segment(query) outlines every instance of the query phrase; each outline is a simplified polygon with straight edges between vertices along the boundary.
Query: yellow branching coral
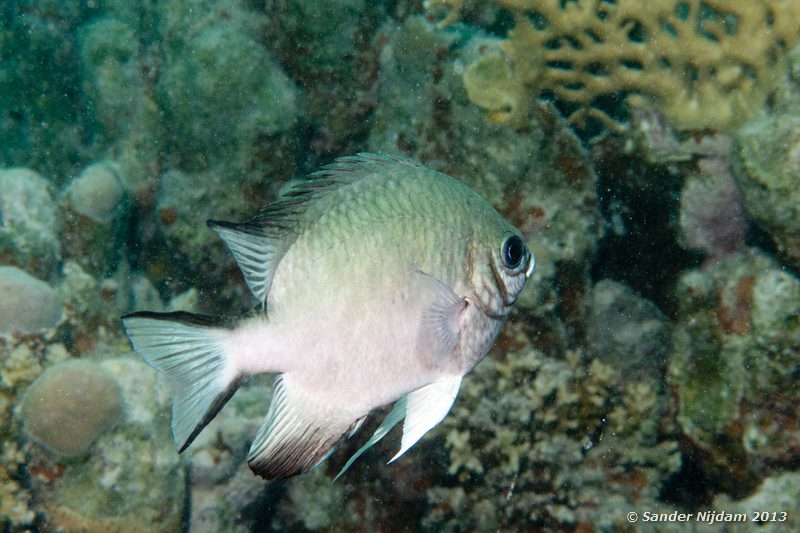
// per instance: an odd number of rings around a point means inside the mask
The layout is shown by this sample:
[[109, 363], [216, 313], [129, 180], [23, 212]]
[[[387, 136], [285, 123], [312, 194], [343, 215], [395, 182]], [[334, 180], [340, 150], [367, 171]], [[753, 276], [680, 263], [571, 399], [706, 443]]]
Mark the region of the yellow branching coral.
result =
[[[551, 90], [559, 99], [577, 106], [570, 120], [580, 123], [589, 116], [615, 124], [597, 102], [618, 95], [626, 95], [631, 103], [640, 98], [654, 101], [677, 129], [713, 128], [727, 130], [762, 109], [769, 88], [787, 49], [800, 38], [800, 0], [654, 0], [645, 3], [638, 0], [493, 0], [514, 14], [515, 26], [501, 46], [501, 52], [489, 53], [465, 70], [465, 84], [471, 101], [491, 111], [493, 117], [510, 119], [527, 107], [522, 99]], [[456, 10], [464, 0], [439, 0]], [[501, 79], [482, 77], [482, 72], [491, 75], [502, 73]], [[498, 62], [502, 60], [509, 64], [505, 69]]]

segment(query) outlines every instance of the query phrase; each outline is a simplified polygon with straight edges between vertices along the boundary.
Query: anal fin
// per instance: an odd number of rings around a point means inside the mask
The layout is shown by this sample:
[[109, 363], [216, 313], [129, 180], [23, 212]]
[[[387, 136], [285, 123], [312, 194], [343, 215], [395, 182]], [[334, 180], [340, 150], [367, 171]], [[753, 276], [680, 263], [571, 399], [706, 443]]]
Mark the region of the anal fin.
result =
[[268, 480], [283, 479], [306, 472], [316, 466], [327, 458], [344, 435], [353, 431], [364, 418], [344, 416], [334, 409], [310, 404], [299, 391], [285, 380], [283, 376], [279, 376], [274, 382], [272, 399], [268, 414], [251, 445], [248, 457], [249, 466], [254, 473]]

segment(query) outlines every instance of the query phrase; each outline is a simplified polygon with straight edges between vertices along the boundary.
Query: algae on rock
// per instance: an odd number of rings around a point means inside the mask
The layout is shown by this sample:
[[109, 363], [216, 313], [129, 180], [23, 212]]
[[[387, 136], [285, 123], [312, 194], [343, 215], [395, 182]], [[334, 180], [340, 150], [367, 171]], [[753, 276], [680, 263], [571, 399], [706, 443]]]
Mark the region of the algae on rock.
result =
[[741, 496], [754, 487], [771, 466], [789, 461], [800, 452], [800, 433], [794, 413], [800, 396], [792, 386], [797, 366], [797, 350], [800, 343], [800, 280], [778, 267], [772, 259], [753, 249], [747, 249], [721, 260], [703, 270], [688, 271], [681, 277], [677, 289], [680, 304], [679, 321], [675, 327], [668, 377], [678, 399], [677, 419], [683, 433], [692, 444], [707, 476], [733, 495]]
[[800, 269], [800, 119], [797, 115], [800, 105], [795, 104], [795, 109], [789, 108], [788, 112], [750, 121], [739, 130], [737, 137], [739, 148], [739, 163], [736, 167], [735, 177], [742, 193], [744, 204], [748, 213], [770, 236], [778, 250], [795, 269]]
[[51, 187], [50, 183], [35, 171], [25, 168], [0, 169], [0, 262], [7, 265], [14, 265], [45, 279], [52, 275], [61, 254], [59, 236], [61, 222], [57, 208], [50, 191]]

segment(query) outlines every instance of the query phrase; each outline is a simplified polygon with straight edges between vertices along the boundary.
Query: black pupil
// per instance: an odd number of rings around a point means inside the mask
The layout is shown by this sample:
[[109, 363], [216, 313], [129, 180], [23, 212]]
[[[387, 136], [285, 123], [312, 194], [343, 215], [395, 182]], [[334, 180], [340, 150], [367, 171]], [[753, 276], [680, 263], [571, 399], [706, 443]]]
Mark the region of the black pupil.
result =
[[514, 235], [506, 240], [503, 246], [503, 260], [507, 268], [514, 268], [518, 267], [522, 260], [524, 255], [524, 244], [522, 240], [519, 236]]

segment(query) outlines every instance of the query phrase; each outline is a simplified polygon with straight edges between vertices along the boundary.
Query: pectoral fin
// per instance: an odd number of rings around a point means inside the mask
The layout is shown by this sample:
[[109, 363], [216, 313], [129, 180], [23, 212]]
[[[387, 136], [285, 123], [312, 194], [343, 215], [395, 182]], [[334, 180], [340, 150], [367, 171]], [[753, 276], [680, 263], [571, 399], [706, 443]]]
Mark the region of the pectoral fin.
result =
[[440, 361], [449, 357], [457, 346], [461, 329], [461, 318], [469, 303], [440, 280], [421, 271], [415, 271], [414, 276], [415, 289], [421, 301], [421, 317], [415, 353], [430, 361]]
[[404, 398], [405, 410], [405, 419], [403, 427], [403, 435], [400, 450], [388, 463], [395, 461], [417, 442], [422, 436], [444, 419], [451, 408], [459, 390], [462, 376], [447, 376], [410, 393]]

